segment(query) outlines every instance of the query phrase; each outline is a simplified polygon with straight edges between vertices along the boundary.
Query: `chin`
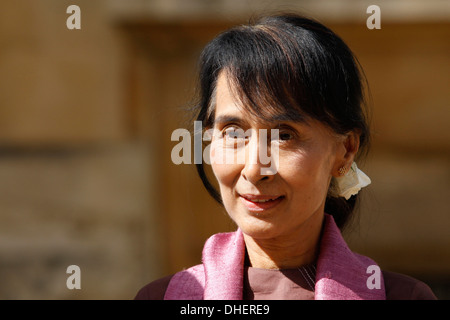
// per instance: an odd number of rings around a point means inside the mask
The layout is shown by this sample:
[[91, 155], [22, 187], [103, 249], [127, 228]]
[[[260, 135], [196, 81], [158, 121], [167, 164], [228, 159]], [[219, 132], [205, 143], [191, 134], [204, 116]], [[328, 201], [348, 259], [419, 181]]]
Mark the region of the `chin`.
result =
[[246, 216], [233, 219], [234, 221], [244, 234], [251, 237], [255, 239], [268, 239], [278, 236], [281, 228], [272, 222], [262, 218], [252, 215], [246, 215]]

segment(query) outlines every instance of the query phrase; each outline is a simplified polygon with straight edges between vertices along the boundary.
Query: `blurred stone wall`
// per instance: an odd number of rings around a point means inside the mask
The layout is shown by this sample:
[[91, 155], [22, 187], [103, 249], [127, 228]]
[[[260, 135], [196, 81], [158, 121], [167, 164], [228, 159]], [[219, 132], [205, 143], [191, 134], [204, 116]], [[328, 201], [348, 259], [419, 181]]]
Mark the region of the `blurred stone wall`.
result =
[[[157, 223], [151, 219], [155, 209], [152, 188], [155, 179], [152, 175], [152, 149], [149, 142], [133, 138], [124, 105], [123, 45], [109, 18], [107, 1], [6, 1], [2, 0], [0, 14], [0, 281], [0, 299], [131, 299], [145, 282], [161, 274], [161, 263], [152, 256], [158, 256]], [[71, 3], [81, 6], [82, 30], [68, 30], [66, 26], [67, 8]], [[73, 264], [81, 268], [81, 290], [70, 290], [66, 287], [67, 267]]]
[[[0, 157], [0, 269], [0, 299], [130, 299], [142, 283], [140, 278], [152, 277], [152, 270], [158, 270], [158, 266], [149, 260], [156, 251], [155, 244], [150, 242], [154, 223], [150, 220], [149, 185], [151, 175], [148, 169], [151, 159], [148, 148], [137, 145], [121, 145], [107, 148], [72, 148], [52, 150], [13, 150], [3, 151]], [[81, 270], [81, 290], [69, 290], [66, 286], [68, 265], [78, 265]]]

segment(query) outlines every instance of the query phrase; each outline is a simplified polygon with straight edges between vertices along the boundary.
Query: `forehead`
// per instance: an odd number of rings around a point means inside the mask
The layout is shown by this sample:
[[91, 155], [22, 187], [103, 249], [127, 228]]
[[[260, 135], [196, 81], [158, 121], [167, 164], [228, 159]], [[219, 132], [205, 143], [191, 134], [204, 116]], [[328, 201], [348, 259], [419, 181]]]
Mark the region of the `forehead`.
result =
[[228, 77], [225, 72], [221, 72], [217, 80], [215, 91], [215, 109], [216, 117], [218, 113], [229, 113], [235, 111], [240, 103], [235, 94]]

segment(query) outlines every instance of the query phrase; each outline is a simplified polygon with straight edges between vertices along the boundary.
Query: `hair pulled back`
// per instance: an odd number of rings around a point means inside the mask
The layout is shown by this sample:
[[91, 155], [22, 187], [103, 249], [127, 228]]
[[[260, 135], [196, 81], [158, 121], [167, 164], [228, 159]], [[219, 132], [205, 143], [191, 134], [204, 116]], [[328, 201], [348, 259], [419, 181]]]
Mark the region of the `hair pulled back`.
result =
[[[356, 58], [340, 37], [319, 22], [294, 14], [282, 14], [262, 18], [246, 25], [238, 26], [223, 32], [206, 45], [201, 55], [199, 75], [200, 95], [197, 107], [197, 120], [202, 122], [204, 129], [213, 125], [215, 106], [215, 90], [219, 73], [225, 70], [233, 83], [243, 107], [252, 114], [262, 118], [278, 112], [289, 115], [293, 121], [308, 119], [315, 119], [326, 125], [338, 134], [345, 134], [356, 130], [360, 135], [360, 149], [358, 156], [367, 152], [370, 136], [365, 110], [363, 76]], [[343, 229], [355, 207], [357, 195], [347, 200], [329, 195], [326, 200], [325, 211], [333, 216], [339, 228]], [[208, 179], [203, 164], [197, 164], [197, 171], [204, 185], [212, 197], [222, 204], [221, 195]]]

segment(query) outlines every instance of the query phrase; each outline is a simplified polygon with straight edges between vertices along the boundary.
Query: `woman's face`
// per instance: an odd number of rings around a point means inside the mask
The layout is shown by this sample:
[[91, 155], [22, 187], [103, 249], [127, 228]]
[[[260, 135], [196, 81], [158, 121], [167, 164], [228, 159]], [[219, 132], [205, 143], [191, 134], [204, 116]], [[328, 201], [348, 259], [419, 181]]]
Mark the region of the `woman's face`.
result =
[[[300, 230], [309, 219], [323, 219], [325, 200], [332, 175], [337, 176], [338, 169], [349, 161], [346, 157], [345, 136], [338, 136], [318, 121], [310, 120], [306, 123], [278, 120], [284, 118], [279, 115], [269, 122], [260, 121], [240, 107], [230, 90], [225, 72], [218, 79], [216, 91], [215, 121], [213, 127], [215, 133], [213, 137], [210, 152], [212, 169], [218, 181], [224, 205], [229, 215], [244, 233], [256, 239], [270, 239], [278, 237], [288, 236]], [[258, 160], [258, 151], [262, 144], [260, 129], [278, 129], [279, 140], [269, 143], [265, 142], [270, 152], [273, 148], [278, 147], [278, 160], [275, 174], [268, 174], [260, 169], [267, 168], [274, 163], [264, 164]], [[218, 156], [244, 153], [243, 161], [216, 161]], [[252, 133], [245, 136], [236, 132], [237, 128]]]

